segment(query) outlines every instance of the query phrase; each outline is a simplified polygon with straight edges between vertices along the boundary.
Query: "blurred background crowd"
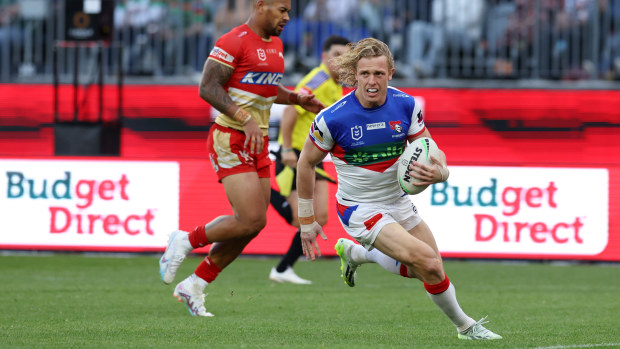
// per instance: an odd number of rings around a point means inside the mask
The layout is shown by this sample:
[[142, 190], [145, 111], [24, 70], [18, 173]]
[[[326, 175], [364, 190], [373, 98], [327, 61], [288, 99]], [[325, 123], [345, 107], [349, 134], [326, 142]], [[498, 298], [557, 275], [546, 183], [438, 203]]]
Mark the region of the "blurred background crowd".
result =
[[[389, 44], [397, 63], [397, 78], [413, 83], [443, 79], [489, 80], [512, 79], [532, 79], [554, 81], [620, 81], [620, 0], [292, 0], [291, 19], [281, 36], [285, 46], [287, 75], [293, 78], [305, 73], [319, 63], [321, 42], [330, 34], [339, 34], [355, 40], [370, 36], [378, 38]], [[245, 22], [250, 12], [251, 0], [114, 0], [114, 28], [110, 41], [104, 44], [59, 48], [58, 42], [64, 40], [64, 0], [0, 0], [0, 82], [7, 83], [51, 79], [55, 65], [62, 76], [71, 74], [77, 55], [86, 63], [94, 60], [96, 50], [103, 50], [105, 76], [115, 77], [121, 66], [126, 77], [195, 82], [216, 39], [231, 28]], [[89, 63], [79, 67], [81, 73], [88, 73]], [[53, 61], [54, 48], [58, 49], [58, 62]]]

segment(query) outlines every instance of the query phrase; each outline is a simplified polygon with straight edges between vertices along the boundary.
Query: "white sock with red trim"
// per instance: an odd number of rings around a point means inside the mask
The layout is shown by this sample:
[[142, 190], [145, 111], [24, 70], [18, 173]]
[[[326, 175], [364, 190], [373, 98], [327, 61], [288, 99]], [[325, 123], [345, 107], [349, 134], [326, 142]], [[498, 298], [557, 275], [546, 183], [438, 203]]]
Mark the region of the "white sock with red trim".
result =
[[431, 285], [424, 283], [425, 288], [430, 298], [454, 324], [459, 332], [465, 330], [475, 323], [475, 320], [465, 314], [458, 303], [454, 286], [452, 285], [447, 276], [441, 283], [435, 285]]

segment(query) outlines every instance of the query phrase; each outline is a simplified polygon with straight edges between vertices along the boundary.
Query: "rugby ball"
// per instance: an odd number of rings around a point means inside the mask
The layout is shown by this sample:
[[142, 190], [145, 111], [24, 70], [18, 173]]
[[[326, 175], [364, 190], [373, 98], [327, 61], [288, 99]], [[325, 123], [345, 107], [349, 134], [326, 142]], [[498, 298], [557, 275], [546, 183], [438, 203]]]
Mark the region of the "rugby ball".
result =
[[420, 181], [410, 175], [409, 165], [415, 161], [430, 166], [433, 164], [430, 156], [432, 155], [437, 158], [439, 158], [439, 150], [436, 143], [431, 138], [423, 137], [415, 140], [409, 144], [407, 146], [399, 158], [397, 172], [398, 178], [400, 185], [405, 192], [410, 195], [418, 194], [425, 190], [429, 185], [415, 185], [420, 182]]

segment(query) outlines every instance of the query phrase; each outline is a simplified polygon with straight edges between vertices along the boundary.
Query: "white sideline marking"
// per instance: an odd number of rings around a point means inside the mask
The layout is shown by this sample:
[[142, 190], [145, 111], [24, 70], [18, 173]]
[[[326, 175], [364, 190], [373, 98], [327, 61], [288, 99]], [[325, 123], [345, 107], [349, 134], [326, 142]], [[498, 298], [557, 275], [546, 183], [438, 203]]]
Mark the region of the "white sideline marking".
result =
[[541, 347], [537, 347], [533, 349], [559, 349], [580, 348], [584, 348], [605, 347], [611, 347], [620, 346], [620, 343], [601, 343], [597, 344], [593, 344], [571, 345], [561, 345], [555, 346]]

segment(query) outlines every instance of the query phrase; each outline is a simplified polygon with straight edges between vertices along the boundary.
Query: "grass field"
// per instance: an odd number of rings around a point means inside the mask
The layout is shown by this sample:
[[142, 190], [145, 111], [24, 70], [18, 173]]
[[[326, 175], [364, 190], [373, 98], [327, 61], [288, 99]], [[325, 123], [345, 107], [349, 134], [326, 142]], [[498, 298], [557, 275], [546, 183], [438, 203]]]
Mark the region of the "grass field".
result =
[[[620, 265], [591, 265], [462, 261], [446, 261], [446, 270], [456, 288], [460, 304], [469, 315], [477, 319], [489, 314], [487, 327], [505, 337], [502, 341], [472, 342], [459, 340], [452, 325], [428, 298], [420, 282], [391, 275], [375, 265], [365, 265], [358, 270], [358, 286], [349, 289], [339, 278], [338, 262], [334, 259], [297, 263], [297, 274], [315, 281], [309, 286], [271, 283], [267, 277], [270, 269], [276, 262], [276, 258], [242, 258], [233, 263], [207, 290], [206, 309], [215, 314], [214, 318], [192, 318], [185, 307], [171, 296], [174, 285], [165, 285], [159, 281], [157, 255], [142, 255], [119, 258], [102, 255], [58, 254], [54, 255], [0, 255], [0, 348], [81, 348], [85, 347], [134, 348], [176, 347], [183, 348], [401, 348], [620, 348]], [[200, 259], [192, 256], [184, 262], [178, 275], [179, 280], [192, 272]]]

